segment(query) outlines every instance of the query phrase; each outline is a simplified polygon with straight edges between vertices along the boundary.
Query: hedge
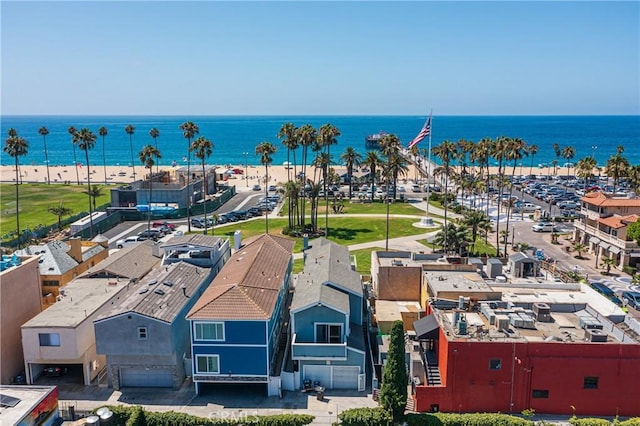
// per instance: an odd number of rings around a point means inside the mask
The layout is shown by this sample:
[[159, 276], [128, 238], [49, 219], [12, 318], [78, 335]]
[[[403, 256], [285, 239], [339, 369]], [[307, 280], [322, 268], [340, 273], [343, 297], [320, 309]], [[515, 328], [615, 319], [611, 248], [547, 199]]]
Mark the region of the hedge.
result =
[[484, 413], [463, 414], [451, 413], [436, 413], [432, 414], [407, 414], [406, 419], [408, 426], [531, 426], [535, 424], [532, 421], [509, 415], [504, 414]]
[[612, 422], [608, 420], [604, 419], [596, 418], [578, 418], [574, 416], [569, 419], [569, 423], [573, 426], [608, 426], [612, 425], [617, 426], [640, 426], [640, 417], [631, 418], [623, 421], [621, 421], [616, 418]]
[[339, 422], [335, 424], [345, 426], [383, 426], [392, 424], [392, 415], [381, 407], [375, 408], [357, 408], [345, 410], [338, 415]]
[[263, 426], [302, 426], [310, 424], [313, 420], [315, 416], [303, 414], [286, 414], [266, 416], [258, 416], [242, 413], [234, 415], [230, 414], [229, 418], [203, 418], [184, 413], [174, 412], [159, 412], [145, 411], [141, 406], [107, 406], [113, 413], [112, 421], [114, 425], [137, 426], [237, 426], [248, 424]]

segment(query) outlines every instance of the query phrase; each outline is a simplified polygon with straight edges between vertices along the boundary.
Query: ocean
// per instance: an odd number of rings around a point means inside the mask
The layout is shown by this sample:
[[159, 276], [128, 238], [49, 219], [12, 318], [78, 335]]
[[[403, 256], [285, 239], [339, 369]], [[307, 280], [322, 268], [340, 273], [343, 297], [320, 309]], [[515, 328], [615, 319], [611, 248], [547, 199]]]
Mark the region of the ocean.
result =
[[[124, 129], [129, 123], [136, 128], [133, 136], [134, 160], [138, 166], [138, 153], [144, 145], [155, 143], [148, 133], [154, 127], [159, 130], [158, 147], [162, 154], [161, 165], [184, 164], [187, 153], [187, 143], [178, 127], [186, 121], [192, 121], [199, 126], [200, 134], [213, 142], [214, 150], [206, 164], [259, 165], [259, 158], [255, 153], [255, 148], [261, 141], [269, 141], [278, 147], [272, 162], [277, 166], [287, 160], [287, 150], [276, 136], [283, 123], [291, 122], [298, 126], [309, 123], [317, 128], [326, 123], [335, 125], [341, 132], [337, 145], [331, 149], [333, 161], [339, 165], [339, 155], [349, 146], [366, 156], [365, 137], [369, 134], [384, 131], [396, 134], [405, 146], [416, 136], [424, 124], [426, 116], [146, 116], [1, 116], [0, 129], [5, 140], [8, 128], [15, 128], [29, 143], [28, 155], [20, 158], [20, 164], [45, 165], [43, 139], [38, 132], [39, 127], [46, 126], [50, 132], [46, 139], [50, 165], [73, 164], [72, 143], [66, 128], [73, 126], [78, 129], [87, 127], [97, 135], [96, 145], [90, 152], [90, 164], [102, 165], [103, 142], [97, 131], [103, 125], [109, 132], [105, 139], [104, 152], [106, 165], [129, 165], [131, 161], [129, 136]], [[640, 116], [434, 116], [432, 120], [432, 147], [446, 140], [455, 141], [462, 139], [477, 141], [485, 137], [495, 138], [501, 136], [517, 137], [538, 146], [538, 154], [523, 160], [525, 166], [551, 163], [555, 157], [552, 145], [557, 142], [561, 147], [574, 146], [576, 153], [573, 162], [590, 155], [595, 155], [599, 165], [604, 165], [620, 144], [626, 148], [624, 154], [631, 164], [640, 164]], [[13, 164], [12, 159], [2, 152], [1, 164]], [[84, 153], [77, 150], [78, 162], [84, 162]], [[428, 148], [428, 138], [417, 146], [422, 149]], [[560, 165], [567, 160], [560, 159]]]

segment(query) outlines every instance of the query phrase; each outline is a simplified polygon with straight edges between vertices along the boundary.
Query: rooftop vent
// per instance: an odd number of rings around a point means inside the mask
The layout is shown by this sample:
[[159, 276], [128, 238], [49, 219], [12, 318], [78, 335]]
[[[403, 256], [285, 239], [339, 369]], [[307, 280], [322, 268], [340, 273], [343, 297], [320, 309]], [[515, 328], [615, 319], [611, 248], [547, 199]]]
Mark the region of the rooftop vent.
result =
[[151, 280], [148, 284], [151, 286], [157, 284], [157, 280], [153, 279], [155, 280]]
[[164, 285], [169, 287], [173, 286], [173, 282], [169, 281], [164, 281], [163, 284]]
[[144, 288], [140, 290], [139, 293], [139, 294], [143, 294], [148, 292], [149, 291], [148, 288]]
[[153, 291], [155, 292], [153, 293], [155, 293], [162, 296], [163, 295], [165, 295], [165, 292], [161, 289], [157, 289]]

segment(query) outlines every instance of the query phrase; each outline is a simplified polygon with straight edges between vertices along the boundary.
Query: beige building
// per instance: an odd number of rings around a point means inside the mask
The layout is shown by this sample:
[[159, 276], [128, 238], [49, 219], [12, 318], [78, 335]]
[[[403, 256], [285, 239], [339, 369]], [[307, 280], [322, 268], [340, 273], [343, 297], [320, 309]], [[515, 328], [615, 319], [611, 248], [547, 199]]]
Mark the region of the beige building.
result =
[[1, 325], [0, 330], [0, 384], [10, 384], [15, 376], [19, 374], [24, 368], [23, 352], [21, 341], [21, 325], [40, 313], [42, 309], [40, 290], [40, 280], [38, 268], [38, 257], [32, 256], [18, 258], [17, 255], [12, 261], [9, 257], [3, 266], [4, 270], [0, 271], [0, 321]]
[[637, 221], [640, 217], [640, 198], [614, 197], [598, 192], [592, 192], [582, 198], [581, 218], [575, 222], [574, 239], [587, 245], [589, 252], [595, 255], [596, 266], [604, 256], [615, 259], [616, 267], [620, 269], [625, 266], [636, 266], [640, 260], [640, 247], [637, 242], [627, 237], [627, 228], [629, 224]]
[[59, 289], [104, 259], [108, 257], [108, 241], [101, 236], [97, 236], [93, 241], [84, 241], [79, 238], [72, 238], [67, 241], [53, 241], [43, 244], [30, 246], [17, 252], [21, 255], [27, 255], [38, 256], [43, 302], [44, 306], [47, 307], [54, 303], [59, 294]]

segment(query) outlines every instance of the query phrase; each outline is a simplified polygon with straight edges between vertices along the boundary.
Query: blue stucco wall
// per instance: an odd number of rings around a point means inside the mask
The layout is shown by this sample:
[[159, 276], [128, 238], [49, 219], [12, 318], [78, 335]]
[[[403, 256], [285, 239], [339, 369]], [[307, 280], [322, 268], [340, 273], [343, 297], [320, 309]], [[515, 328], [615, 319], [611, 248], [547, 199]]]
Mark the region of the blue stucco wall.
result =
[[318, 322], [339, 323], [343, 324], [343, 332], [346, 332], [345, 318], [344, 314], [324, 306], [315, 306], [294, 314], [294, 324], [296, 329], [292, 331], [297, 334], [297, 342], [314, 342], [314, 324]]
[[211, 354], [217, 354], [220, 358], [220, 374], [247, 375], [267, 375], [269, 370], [266, 356], [266, 347], [229, 346], [219, 345], [221, 346], [193, 346], [193, 359], [196, 360], [196, 355]]
[[[201, 344], [205, 345], [210, 344], [222, 345], [239, 344], [252, 344], [265, 345], [267, 344], [265, 321], [224, 321], [225, 336], [225, 340], [221, 342], [200, 341], [194, 340], [193, 344]], [[208, 321], [194, 320], [192, 323], [193, 336], [195, 340], [194, 324], [197, 322], [206, 322]], [[213, 322], [223, 322], [221, 321], [210, 321]]]

